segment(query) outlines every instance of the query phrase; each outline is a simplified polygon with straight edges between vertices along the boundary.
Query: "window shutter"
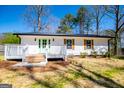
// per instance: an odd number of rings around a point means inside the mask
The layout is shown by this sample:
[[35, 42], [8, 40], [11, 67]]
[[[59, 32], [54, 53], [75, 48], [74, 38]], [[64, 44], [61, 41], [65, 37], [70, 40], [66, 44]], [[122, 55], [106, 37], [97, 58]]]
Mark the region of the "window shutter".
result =
[[75, 42], [73, 38], [72, 40], [72, 48], [73, 50], [75, 46]]
[[66, 45], [66, 39], [64, 39], [64, 45]]
[[86, 49], [86, 40], [84, 38], [84, 49]]
[[94, 47], [94, 42], [93, 39], [91, 43], [92, 43], [91, 46], [93, 50]]

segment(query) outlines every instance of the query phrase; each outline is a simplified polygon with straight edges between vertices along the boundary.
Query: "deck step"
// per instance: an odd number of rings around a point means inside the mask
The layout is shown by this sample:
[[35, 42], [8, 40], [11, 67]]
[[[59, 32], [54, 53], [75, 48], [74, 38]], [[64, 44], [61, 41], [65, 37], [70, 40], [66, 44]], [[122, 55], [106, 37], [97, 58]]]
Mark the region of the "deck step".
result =
[[25, 61], [26, 61], [30, 63], [37, 63], [43, 61], [45, 61], [46, 58], [45, 57], [43, 54], [36, 54], [28, 56], [25, 57]]

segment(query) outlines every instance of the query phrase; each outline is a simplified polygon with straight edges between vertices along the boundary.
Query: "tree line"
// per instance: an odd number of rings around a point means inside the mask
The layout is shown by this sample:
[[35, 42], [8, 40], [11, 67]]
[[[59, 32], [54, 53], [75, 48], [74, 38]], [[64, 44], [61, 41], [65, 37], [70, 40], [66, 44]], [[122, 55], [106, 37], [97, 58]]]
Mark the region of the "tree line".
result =
[[[73, 34], [73, 31], [79, 31], [79, 34], [89, 34], [90, 31], [93, 31], [92, 27], [95, 27], [95, 33], [93, 34], [99, 35], [100, 33], [100, 27], [102, 23], [102, 19], [106, 16], [108, 17], [108, 20], [111, 19], [113, 20], [113, 24], [114, 26], [113, 30], [108, 30], [104, 31], [107, 35], [108, 33], [111, 34], [113, 36], [115, 36], [114, 41], [114, 53], [117, 54], [117, 50], [119, 39], [119, 32], [123, 29], [124, 25], [124, 10], [123, 6], [117, 5], [111, 5], [107, 6], [99, 5], [93, 5], [89, 8], [82, 6], [77, 10], [77, 12], [76, 16], [70, 13], [65, 15], [60, 21], [60, 25], [58, 26], [57, 33], [64, 33]], [[26, 9], [28, 10], [25, 15], [25, 19], [29, 25], [33, 27], [35, 32], [41, 32], [45, 29], [48, 29], [48, 25], [46, 24], [44, 20], [47, 15], [48, 18], [48, 10], [49, 10], [48, 6], [30, 6]]]
[[89, 9], [83, 6], [81, 6], [77, 11], [77, 12], [76, 16], [74, 16], [71, 14], [66, 14], [62, 20], [61, 20], [59, 28], [57, 32], [62, 33], [72, 33], [73, 30], [75, 30], [75, 28], [79, 30], [79, 34], [89, 34], [89, 31], [93, 31], [92, 26], [92, 25], [96, 24], [95, 25], [96, 34], [98, 35], [100, 30], [100, 25], [101, 21], [105, 15], [105, 6], [91, 6]]

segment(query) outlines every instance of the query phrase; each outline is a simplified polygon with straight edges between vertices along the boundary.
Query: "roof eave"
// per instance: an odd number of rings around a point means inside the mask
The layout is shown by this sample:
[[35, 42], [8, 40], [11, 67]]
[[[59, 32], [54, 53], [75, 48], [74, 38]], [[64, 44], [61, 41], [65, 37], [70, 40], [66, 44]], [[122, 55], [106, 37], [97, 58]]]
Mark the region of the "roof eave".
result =
[[116, 37], [108, 36], [99, 36], [95, 35], [97, 36], [93, 35], [95, 36], [89, 35], [90, 36], [86, 35], [88, 36], [84, 35], [68, 35], [58, 34], [60, 35], [54, 34], [56, 35], [50, 34], [42, 34], [34, 33], [36, 34], [26, 33], [12, 33], [15, 35], [28, 35], [35, 36], [33, 35], [40, 36], [63, 36], [76, 37], [89, 37], [102, 38], [114, 38]]

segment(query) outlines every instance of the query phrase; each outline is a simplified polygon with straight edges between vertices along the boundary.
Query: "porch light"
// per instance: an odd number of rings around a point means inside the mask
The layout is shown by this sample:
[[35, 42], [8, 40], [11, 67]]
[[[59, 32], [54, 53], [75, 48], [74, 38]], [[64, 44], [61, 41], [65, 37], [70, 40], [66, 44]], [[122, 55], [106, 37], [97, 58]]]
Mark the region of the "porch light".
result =
[[34, 40], [36, 41], [36, 37]]

